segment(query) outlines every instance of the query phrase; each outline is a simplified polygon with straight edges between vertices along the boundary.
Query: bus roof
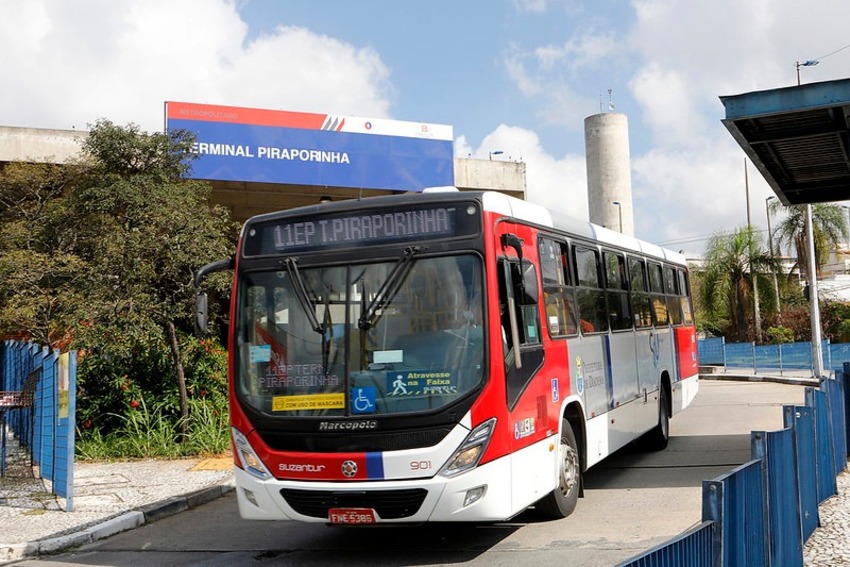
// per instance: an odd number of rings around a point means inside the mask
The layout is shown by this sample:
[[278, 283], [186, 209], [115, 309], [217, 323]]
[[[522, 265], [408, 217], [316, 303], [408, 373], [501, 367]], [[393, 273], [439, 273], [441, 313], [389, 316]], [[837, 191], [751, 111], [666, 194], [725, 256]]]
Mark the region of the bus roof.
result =
[[409, 192], [364, 198], [355, 201], [351, 200], [325, 202], [259, 215], [248, 219], [243, 226], [243, 234], [247, 227], [256, 223], [297, 215], [325, 213], [348, 210], [354, 207], [368, 208], [385, 206], [390, 203], [394, 205], [420, 203], [424, 201], [459, 201], [471, 199], [480, 200], [484, 210], [497, 213], [512, 218], [624, 249], [634, 251], [682, 265], [686, 264], [685, 256], [676, 252], [563, 213], [550, 210], [542, 206], [494, 191], [452, 191], [445, 187], [437, 191]]
[[532, 223], [621, 248], [638, 251], [644, 254], [675, 263], [685, 265], [687, 260], [684, 255], [657, 245], [557, 211], [551, 211], [539, 205], [496, 192], [480, 192], [485, 210], [501, 213], [507, 216]]

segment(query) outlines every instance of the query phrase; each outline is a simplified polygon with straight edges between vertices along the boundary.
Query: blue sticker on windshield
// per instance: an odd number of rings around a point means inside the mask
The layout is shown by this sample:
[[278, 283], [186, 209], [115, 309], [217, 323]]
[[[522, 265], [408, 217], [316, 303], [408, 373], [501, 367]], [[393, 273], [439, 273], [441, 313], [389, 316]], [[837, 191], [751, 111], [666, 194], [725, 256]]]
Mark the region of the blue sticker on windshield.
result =
[[360, 387], [352, 389], [351, 398], [351, 410], [353, 414], [357, 414], [374, 413], [376, 410], [375, 400], [376, 396], [376, 389], [370, 386], [368, 387]]

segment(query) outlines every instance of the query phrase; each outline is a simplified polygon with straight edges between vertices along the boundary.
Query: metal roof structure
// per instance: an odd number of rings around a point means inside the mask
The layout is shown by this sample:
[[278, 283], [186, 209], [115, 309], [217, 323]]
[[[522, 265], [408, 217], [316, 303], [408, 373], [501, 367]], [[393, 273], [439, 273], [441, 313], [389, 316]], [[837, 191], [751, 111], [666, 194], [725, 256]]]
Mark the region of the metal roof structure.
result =
[[784, 205], [792, 205], [850, 200], [850, 87], [850, 78], [729, 96], [719, 97], [726, 108], [726, 117], [722, 121]]

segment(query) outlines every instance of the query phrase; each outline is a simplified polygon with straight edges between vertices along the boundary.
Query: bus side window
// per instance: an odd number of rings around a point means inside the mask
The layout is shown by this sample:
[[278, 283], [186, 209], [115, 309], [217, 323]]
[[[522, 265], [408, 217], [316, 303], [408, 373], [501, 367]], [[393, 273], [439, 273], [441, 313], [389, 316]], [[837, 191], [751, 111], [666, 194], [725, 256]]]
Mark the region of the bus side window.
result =
[[578, 285], [578, 302], [581, 332], [587, 333], [608, 331], [607, 311], [604, 292], [602, 288], [599, 266], [599, 255], [597, 250], [583, 247], [575, 247], [575, 262]]
[[661, 264], [650, 262], [648, 265], [651, 299], [654, 317], [656, 326], [667, 326], [669, 323], [669, 317], [664, 292], [662, 270]]
[[679, 293], [677, 289], [678, 281], [674, 269], [668, 266], [664, 266], [663, 271], [667, 307], [669, 314], [671, 324], [677, 326], [682, 324], [682, 314], [680, 302], [678, 297]]
[[533, 265], [524, 260], [522, 271], [518, 262], [506, 260], [500, 260], [500, 273], [504, 273], [504, 263], [509, 262], [511, 278], [511, 282], [505, 282], [500, 277], [499, 286], [500, 314], [505, 354], [513, 348], [509, 309], [505, 285], [511, 285], [515, 302], [515, 315], [517, 323], [518, 339], [521, 346], [540, 344], [538, 305], [529, 301], [522, 289], [523, 275], [523, 270], [532, 272], [535, 285], [537, 280], [536, 271]]
[[651, 305], [646, 278], [646, 268], [643, 260], [633, 257], [629, 257], [628, 261], [632, 308], [634, 315], [634, 323], [636, 328], [647, 328], [652, 326], [652, 312]]
[[578, 332], [578, 328], [575, 314], [575, 291], [571, 283], [568, 258], [568, 244], [545, 237], [541, 237], [539, 241], [539, 251], [546, 323], [550, 336], [557, 337], [574, 335]]
[[679, 299], [683, 316], [683, 323], [686, 325], [693, 325], [693, 314], [690, 299], [690, 292], [687, 275], [684, 270], [678, 269], [677, 271], [677, 275], [679, 282]]
[[606, 277], [605, 285], [608, 304], [608, 320], [612, 330], [623, 330], [632, 328], [632, 319], [628, 291], [628, 282], [626, 276], [625, 260], [622, 254], [604, 251], [603, 255]]

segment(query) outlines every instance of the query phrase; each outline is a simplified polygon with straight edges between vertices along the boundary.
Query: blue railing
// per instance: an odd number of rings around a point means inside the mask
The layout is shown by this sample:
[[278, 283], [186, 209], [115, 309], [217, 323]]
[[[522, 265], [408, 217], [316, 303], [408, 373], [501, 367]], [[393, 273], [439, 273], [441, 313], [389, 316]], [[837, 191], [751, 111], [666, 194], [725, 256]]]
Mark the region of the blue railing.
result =
[[845, 364], [844, 369], [835, 371], [835, 379], [822, 380], [819, 388], [806, 387], [804, 406], [788, 405], [783, 407], [784, 429], [771, 432], [751, 431], [752, 460], [715, 479], [703, 483], [703, 522], [697, 527], [624, 563], [620, 567], [658, 567], [803, 565], [803, 545], [819, 525], [818, 505], [837, 493], [836, 476], [846, 469], [848, 456], [848, 409], [850, 405], [850, 364]]
[[[67, 511], [73, 510], [73, 481], [76, 381], [76, 351], [64, 353], [29, 342], [6, 340], [0, 349], [0, 391], [12, 392], [21, 391], [28, 375], [36, 371], [40, 375], [31, 406], [8, 410], [3, 417], [3, 425], [11, 431], [22, 449], [26, 450], [31, 464], [36, 466], [41, 478], [51, 481], [52, 490], [58, 496], [65, 498]], [[5, 474], [6, 462], [6, 446], [4, 442], [0, 448], [0, 473]], [[0, 431], [6, 441], [5, 431]]]
[[[703, 366], [721, 366], [735, 368], [752, 368], [756, 371], [791, 370], [812, 369], [812, 347], [810, 342], [803, 342], [779, 344], [757, 345], [753, 343], [726, 343], [724, 337], [698, 339], [698, 352], [699, 364]], [[842, 343], [832, 344], [827, 340], [822, 342], [823, 360], [823, 368], [833, 368], [833, 361], [850, 360], [850, 343]]]

